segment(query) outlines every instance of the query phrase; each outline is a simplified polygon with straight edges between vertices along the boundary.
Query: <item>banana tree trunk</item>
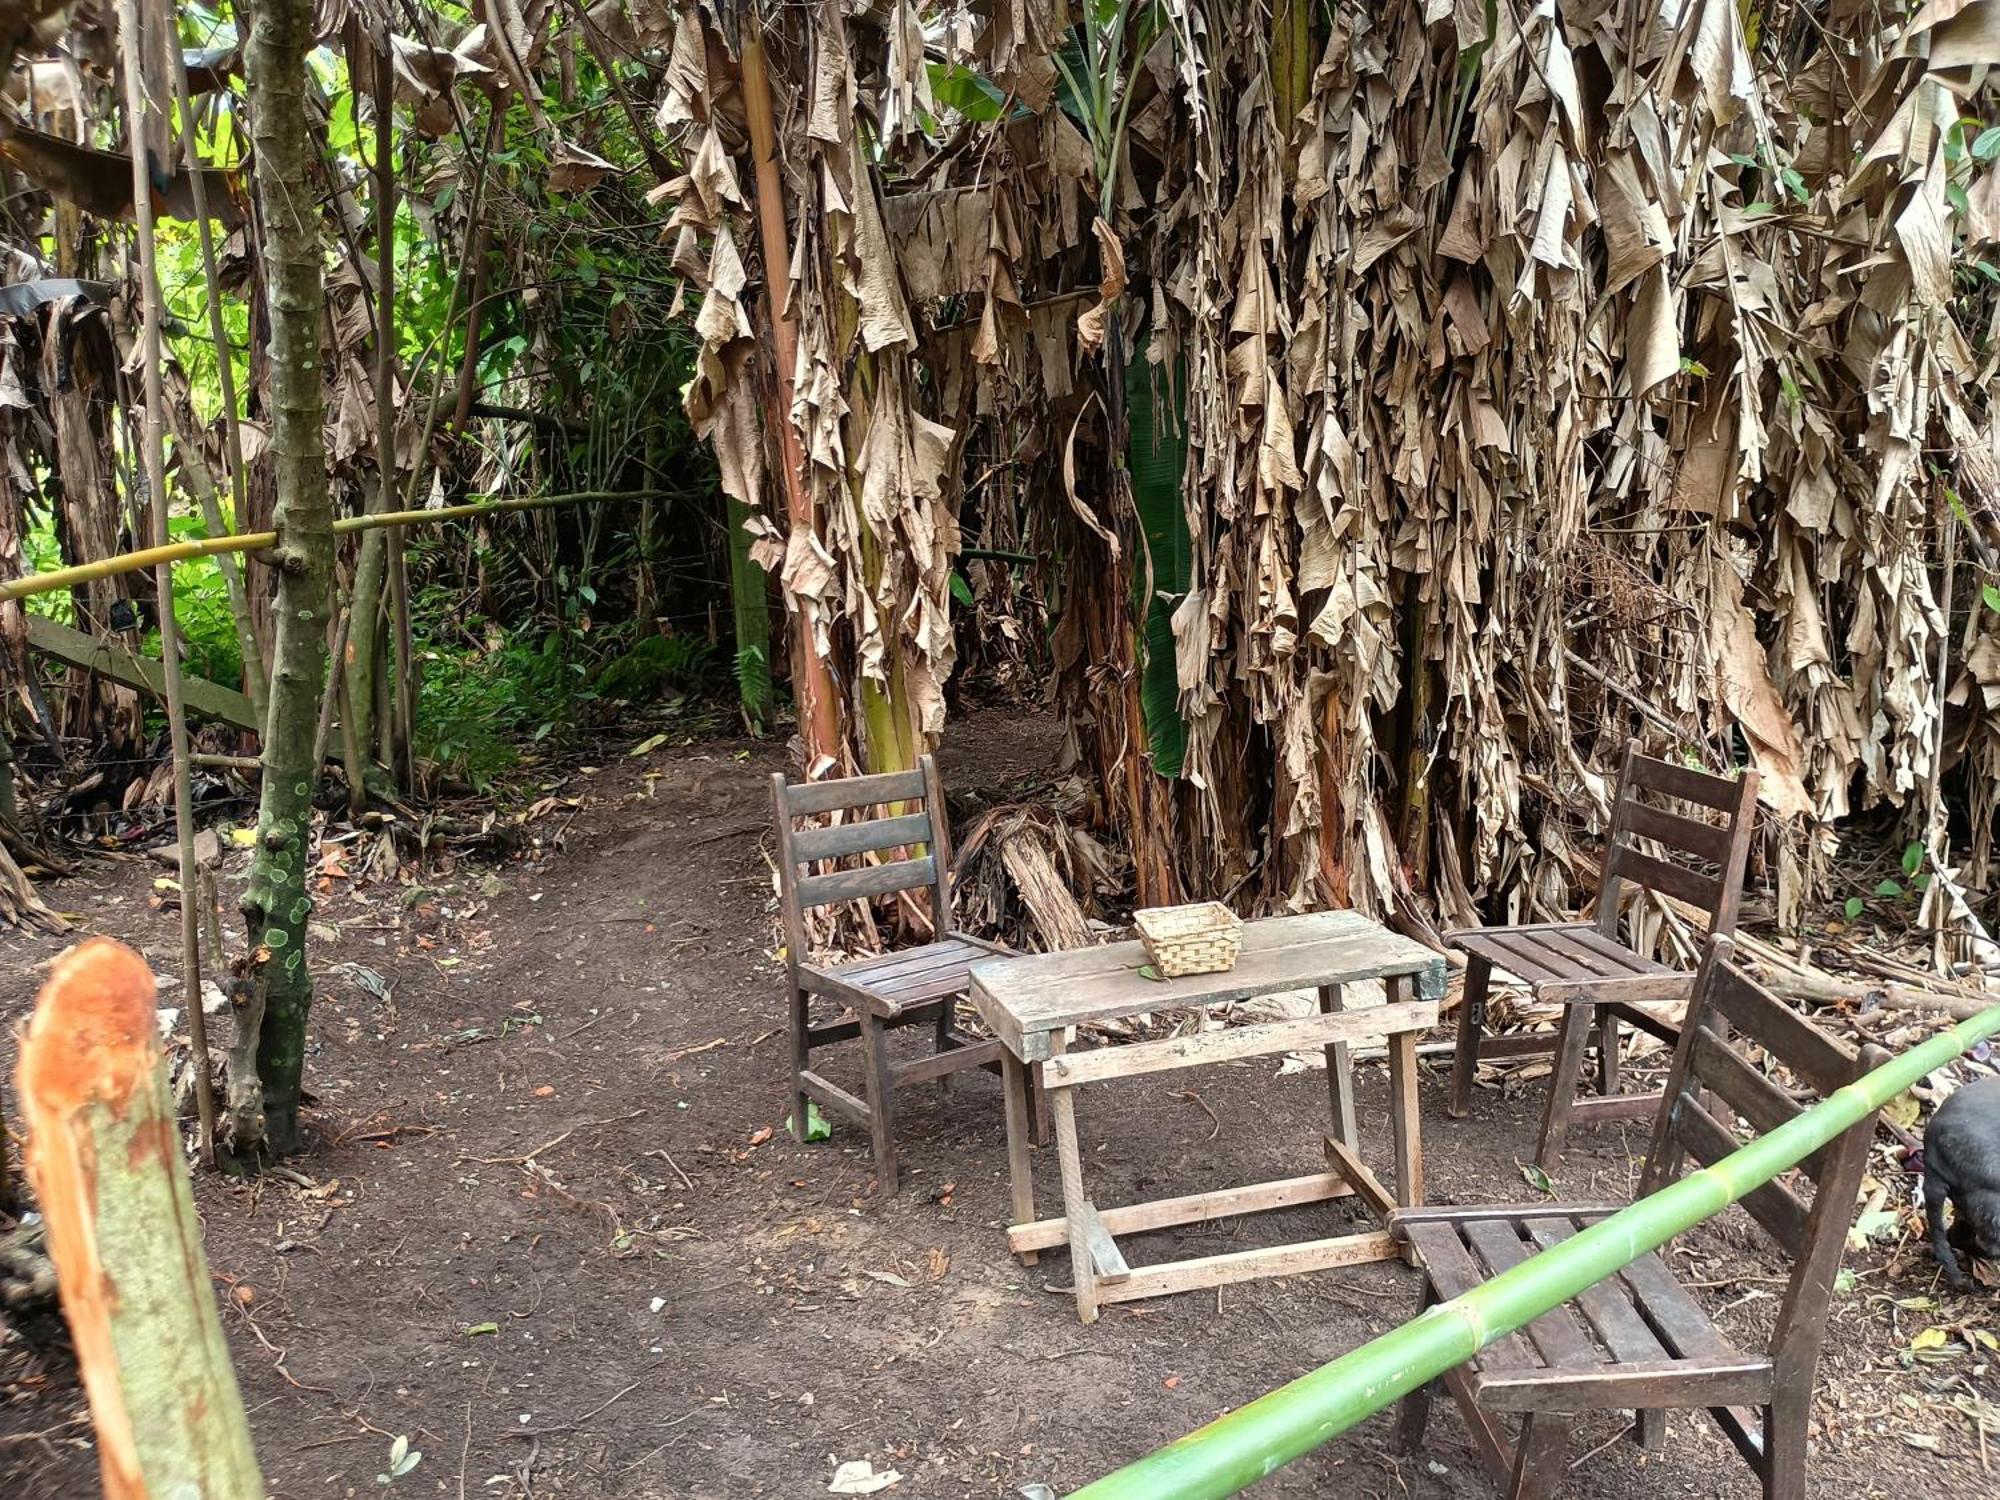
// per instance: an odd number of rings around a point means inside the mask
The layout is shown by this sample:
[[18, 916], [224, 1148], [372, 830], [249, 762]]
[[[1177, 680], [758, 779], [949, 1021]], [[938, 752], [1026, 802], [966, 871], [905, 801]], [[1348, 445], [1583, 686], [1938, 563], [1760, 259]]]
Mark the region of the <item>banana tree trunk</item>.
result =
[[263, 771], [256, 853], [241, 903], [251, 955], [248, 970], [263, 1006], [256, 1059], [260, 1107], [231, 1110], [231, 1142], [238, 1152], [290, 1153], [301, 1144], [297, 1115], [312, 985], [305, 950], [310, 902], [304, 875], [310, 835], [313, 742], [323, 675], [333, 551], [332, 513], [322, 450], [322, 391], [319, 337], [323, 297], [320, 225], [312, 195], [299, 190], [309, 179], [310, 149], [307, 135], [306, 56], [313, 43], [313, 0], [260, 0], [244, 54], [257, 187], [270, 289], [272, 451], [277, 493], [275, 558], [279, 575], [269, 719], [262, 749]]
[[1434, 1307], [1390, 1332], [1074, 1493], [1071, 1500], [1221, 1500], [1248, 1487], [1568, 1300], [1794, 1166], [1931, 1072], [2000, 1031], [2000, 1007], [1993, 1007], [1886, 1063], [1716, 1163], [1686, 1176], [1461, 1296]]

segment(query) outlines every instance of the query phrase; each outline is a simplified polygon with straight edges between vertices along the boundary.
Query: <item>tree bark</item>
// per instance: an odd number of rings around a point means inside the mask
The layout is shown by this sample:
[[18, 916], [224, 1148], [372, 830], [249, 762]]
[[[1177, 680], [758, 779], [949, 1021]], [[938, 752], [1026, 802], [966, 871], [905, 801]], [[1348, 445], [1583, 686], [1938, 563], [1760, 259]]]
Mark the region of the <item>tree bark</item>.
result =
[[137, 953], [109, 939], [93, 938], [60, 956], [43, 988], [21, 1052], [17, 1084], [29, 1136], [25, 1163], [47, 1225], [47, 1244], [96, 1430], [103, 1494], [111, 1500], [187, 1495], [255, 1497], [265, 1493], [212, 1291], [186, 1169], [181, 1158], [156, 1025], [154, 979]]
[[262, 1006], [256, 1059], [263, 1110], [231, 1108], [232, 1144], [239, 1150], [288, 1154], [299, 1147], [298, 1105], [312, 984], [304, 950], [311, 903], [304, 878], [311, 823], [312, 750], [323, 672], [333, 550], [332, 515], [322, 448], [321, 326], [324, 255], [310, 176], [305, 56], [313, 41], [313, 0], [258, 0], [244, 54], [254, 168], [269, 286], [272, 430], [279, 579], [269, 720], [261, 751], [264, 769], [256, 853], [241, 903], [251, 952], [244, 967]]

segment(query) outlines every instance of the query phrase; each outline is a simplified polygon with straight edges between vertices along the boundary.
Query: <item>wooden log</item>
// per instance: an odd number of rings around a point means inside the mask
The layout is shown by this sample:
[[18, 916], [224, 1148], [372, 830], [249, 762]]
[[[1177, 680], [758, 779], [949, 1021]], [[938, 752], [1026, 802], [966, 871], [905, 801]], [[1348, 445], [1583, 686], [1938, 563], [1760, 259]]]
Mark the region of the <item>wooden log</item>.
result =
[[[160, 660], [101, 641], [44, 616], [27, 614], [29, 645], [65, 663], [162, 698], [165, 692], [164, 668]], [[255, 732], [262, 728], [246, 694], [197, 677], [186, 676], [180, 681], [181, 695], [188, 710]]]
[[28, 1135], [26, 1166], [46, 1221], [48, 1246], [96, 1430], [103, 1492], [109, 1500], [151, 1500], [180, 1495], [255, 1497], [265, 1493], [216, 1307], [168, 1093], [155, 1013], [155, 979], [137, 953], [108, 939], [92, 938], [61, 955], [42, 990], [21, 1051], [17, 1082]]

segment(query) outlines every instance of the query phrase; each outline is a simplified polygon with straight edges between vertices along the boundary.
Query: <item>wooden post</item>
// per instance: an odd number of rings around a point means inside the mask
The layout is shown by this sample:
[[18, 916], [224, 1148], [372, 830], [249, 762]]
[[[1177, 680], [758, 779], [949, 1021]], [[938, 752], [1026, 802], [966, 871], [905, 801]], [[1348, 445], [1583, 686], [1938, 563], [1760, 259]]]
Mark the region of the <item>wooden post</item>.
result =
[[262, 1496], [265, 1492], [217, 1312], [168, 1093], [154, 1007], [155, 980], [137, 953], [109, 939], [91, 938], [58, 958], [38, 1000], [21, 1053], [17, 1083], [28, 1132], [26, 1166], [46, 1221], [48, 1247], [97, 1433], [103, 1491], [108, 1500], [162, 1500], [171, 1495]]

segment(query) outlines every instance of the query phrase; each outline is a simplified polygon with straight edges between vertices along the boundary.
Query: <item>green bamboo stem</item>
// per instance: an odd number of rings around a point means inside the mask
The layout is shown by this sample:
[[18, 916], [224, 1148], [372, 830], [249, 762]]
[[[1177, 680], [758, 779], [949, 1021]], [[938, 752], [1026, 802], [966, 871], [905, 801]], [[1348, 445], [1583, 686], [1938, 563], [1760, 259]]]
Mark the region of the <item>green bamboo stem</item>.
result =
[[[42, 572], [0, 584], [0, 601], [20, 599], [138, 570], [223, 554], [268, 551], [278, 544], [275, 530], [189, 540], [135, 551], [66, 568]], [[637, 500], [666, 497], [678, 491], [654, 488], [628, 491], [589, 491], [540, 496], [488, 499], [447, 507], [348, 517], [333, 522], [335, 535], [393, 527], [411, 526], [483, 515], [543, 509], [569, 504]]]
[[1074, 1493], [1071, 1500], [1216, 1500], [1235, 1495], [1615, 1272], [1800, 1162], [1931, 1072], [2000, 1031], [1999, 1005], [1945, 1031], [1829, 1095], [1825, 1100], [1714, 1164], [1686, 1176], [1458, 1298], [1438, 1305], [1398, 1328]]

